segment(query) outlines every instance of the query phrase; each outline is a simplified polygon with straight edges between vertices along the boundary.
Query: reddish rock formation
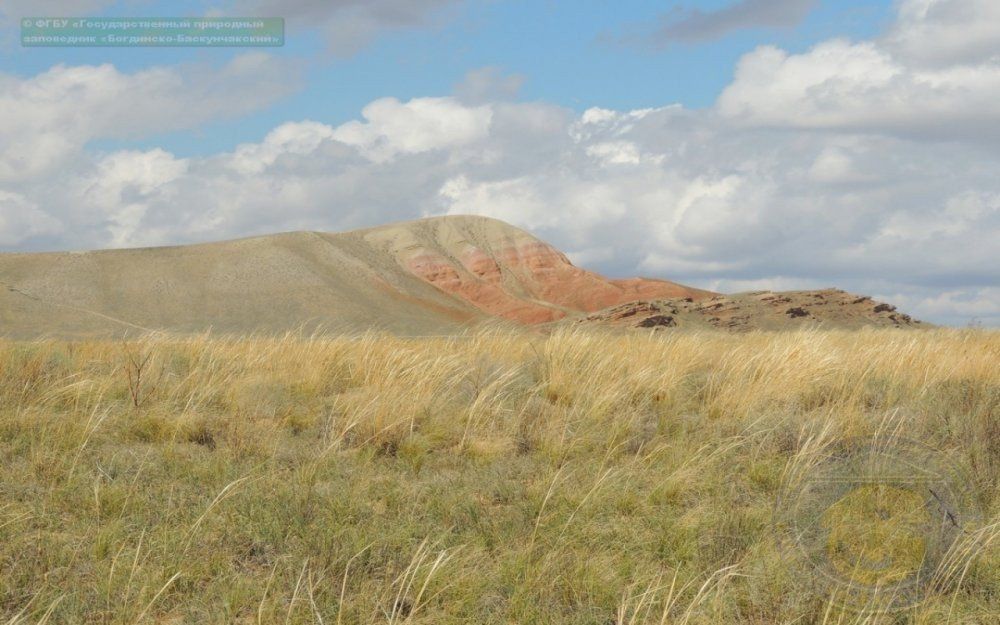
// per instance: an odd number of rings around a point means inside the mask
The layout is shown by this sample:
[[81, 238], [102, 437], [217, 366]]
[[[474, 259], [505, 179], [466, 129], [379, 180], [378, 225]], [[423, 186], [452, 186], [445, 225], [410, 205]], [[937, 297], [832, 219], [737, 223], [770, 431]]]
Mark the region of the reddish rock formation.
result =
[[[686, 297], [698, 300], [713, 296], [713, 293], [662, 280], [638, 278], [614, 280], [574, 266], [562, 252], [528, 234], [505, 225], [499, 229], [493, 220], [477, 219], [465, 222], [447, 221], [440, 224], [452, 227], [458, 223], [475, 232], [435, 233], [435, 245], [415, 246], [404, 253], [404, 266], [415, 275], [493, 315], [528, 324], [542, 323], [557, 320], [574, 313], [588, 313], [635, 300]], [[440, 244], [457, 238], [457, 244]]]
[[489, 313], [508, 319], [530, 324], [547, 322], [562, 318], [567, 313], [548, 305], [530, 302], [505, 291], [501, 283], [501, 272], [494, 262], [492, 268], [485, 262], [475, 265], [478, 270], [460, 271], [448, 258], [439, 254], [425, 253], [409, 259], [406, 266], [415, 275], [425, 280], [445, 292], [458, 297]]

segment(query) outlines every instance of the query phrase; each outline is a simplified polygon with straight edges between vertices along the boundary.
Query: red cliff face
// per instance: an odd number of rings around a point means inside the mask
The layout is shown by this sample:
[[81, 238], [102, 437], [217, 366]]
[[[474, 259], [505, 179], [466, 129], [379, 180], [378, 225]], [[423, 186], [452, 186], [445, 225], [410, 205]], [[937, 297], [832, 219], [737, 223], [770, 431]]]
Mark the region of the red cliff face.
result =
[[406, 267], [414, 274], [446, 292], [462, 299], [491, 314], [528, 324], [542, 323], [559, 319], [565, 316], [565, 312], [544, 304], [532, 302], [507, 292], [501, 282], [502, 272], [495, 262], [485, 259], [470, 268], [466, 265], [456, 268], [448, 258], [440, 254], [424, 253], [411, 258]]
[[444, 291], [460, 298], [489, 313], [503, 318], [528, 324], [542, 323], [563, 318], [569, 314], [592, 312], [622, 303], [646, 299], [678, 297], [690, 297], [695, 300], [710, 297], [712, 293], [665, 281], [639, 278], [612, 280], [573, 265], [566, 256], [548, 244], [532, 239], [508, 240], [490, 251], [466, 242], [454, 255], [423, 249], [408, 258], [405, 265], [409, 271]]

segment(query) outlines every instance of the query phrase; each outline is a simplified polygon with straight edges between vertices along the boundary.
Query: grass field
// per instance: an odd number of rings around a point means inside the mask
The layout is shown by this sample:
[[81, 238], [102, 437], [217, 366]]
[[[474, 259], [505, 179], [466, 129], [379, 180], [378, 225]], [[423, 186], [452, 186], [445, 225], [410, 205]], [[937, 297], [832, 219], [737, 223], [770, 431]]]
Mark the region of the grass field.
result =
[[[500, 623], [626, 625], [652, 623], [997, 623], [1000, 602], [1000, 515], [1000, 332], [964, 330], [622, 335], [564, 332], [547, 337], [496, 331], [449, 339], [299, 337], [238, 339], [150, 337], [126, 342], [0, 342], [0, 623], [327, 623]], [[814, 589], [816, 573], [771, 529], [776, 497], [790, 469], [828, 441], [887, 432], [926, 443], [965, 469], [983, 514], [982, 529], [915, 608], [899, 612], [850, 610]]]

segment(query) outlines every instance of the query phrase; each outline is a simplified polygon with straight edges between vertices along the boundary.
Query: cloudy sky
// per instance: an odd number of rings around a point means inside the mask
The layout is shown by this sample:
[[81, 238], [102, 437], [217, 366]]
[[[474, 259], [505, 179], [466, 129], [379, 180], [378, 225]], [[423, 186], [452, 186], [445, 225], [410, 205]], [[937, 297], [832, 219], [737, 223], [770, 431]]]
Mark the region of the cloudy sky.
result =
[[[431, 215], [470, 213], [490, 215], [530, 230], [568, 252], [577, 263], [614, 276], [655, 275], [721, 291], [839, 287], [889, 300], [920, 318], [940, 323], [1000, 326], [1000, 1], [988, 0], [248, 0], [167, 3], [148, 0], [6, 0], [0, 4], [0, 251], [25, 251], [175, 244], [299, 229], [342, 230]], [[45, 15], [255, 15], [287, 18], [285, 48], [233, 49], [23, 49], [18, 42], [20, 17]]]

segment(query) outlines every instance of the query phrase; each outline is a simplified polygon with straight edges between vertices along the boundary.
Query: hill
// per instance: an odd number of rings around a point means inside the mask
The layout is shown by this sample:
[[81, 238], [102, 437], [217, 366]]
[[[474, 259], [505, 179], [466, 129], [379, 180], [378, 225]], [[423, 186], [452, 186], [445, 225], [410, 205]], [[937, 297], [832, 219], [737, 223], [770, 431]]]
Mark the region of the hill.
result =
[[561, 252], [526, 232], [494, 219], [466, 216], [432, 218], [343, 233], [295, 232], [215, 243], [168, 247], [56, 253], [0, 254], [0, 334], [11, 337], [119, 335], [128, 330], [213, 331], [230, 333], [281, 332], [301, 327], [323, 327], [348, 333], [374, 329], [403, 334], [444, 334], [497, 318], [522, 323], [550, 322], [641, 299], [688, 297], [697, 302], [716, 294], [666, 281], [645, 279], [613, 280], [574, 266]]

